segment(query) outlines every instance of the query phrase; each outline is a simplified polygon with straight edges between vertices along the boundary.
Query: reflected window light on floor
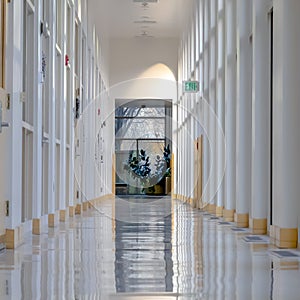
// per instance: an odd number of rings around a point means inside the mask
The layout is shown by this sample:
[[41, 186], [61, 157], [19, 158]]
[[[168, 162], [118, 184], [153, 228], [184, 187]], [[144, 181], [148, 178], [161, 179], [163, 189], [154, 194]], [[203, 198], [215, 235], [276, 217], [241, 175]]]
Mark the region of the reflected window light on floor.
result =
[[[182, 202], [165, 197], [126, 197], [104, 200], [88, 210], [55, 228], [43, 228], [41, 235], [27, 235], [22, 245], [13, 251], [8, 249], [0, 254], [0, 299], [96, 299], [110, 300], [194, 299], [271, 299], [296, 299], [300, 293], [299, 279], [300, 275], [299, 265], [300, 255], [298, 250], [281, 250], [274, 247], [266, 236], [251, 236], [248, 231], [233, 231], [234, 223], [223, 223], [221, 218], [215, 218]], [[286, 257], [286, 253], [294, 254]]]

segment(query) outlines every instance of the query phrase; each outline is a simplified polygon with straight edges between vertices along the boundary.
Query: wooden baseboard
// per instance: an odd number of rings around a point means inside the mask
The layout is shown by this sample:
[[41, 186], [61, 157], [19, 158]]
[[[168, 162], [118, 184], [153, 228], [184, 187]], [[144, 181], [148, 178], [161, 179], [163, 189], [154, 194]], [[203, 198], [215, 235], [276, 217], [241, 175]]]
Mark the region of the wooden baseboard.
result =
[[297, 248], [298, 246], [298, 228], [282, 228], [278, 226], [277, 226], [272, 225], [272, 232], [273, 236], [275, 233], [275, 237], [273, 237], [275, 244], [278, 248]]
[[234, 209], [224, 209], [223, 211], [223, 215], [224, 221], [228, 222], [232, 222], [234, 221], [234, 217], [235, 211]]
[[24, 234], [22, 225], [20, 226], [19, 226], [14, 229], [6, 229], [5, 240], [6, 248], [9, 249], [14, 249], [16, 248], [23, 243]]
[[266, 234], [267, 232], [267, 219], [254, 219], [250, 218], [249, 221], [249, 228], [250, 228], [252, 233], [255, 234]]
[[248, 213], [244, 214], [235, 213], [235, 218], [236, 226], [240, 228], [248, 228], [249, 226], [249, 215]]
[[32, 234], [36, 235], [40, 235], [41, 233], [41, 219], [36, 218], [32, 220]]

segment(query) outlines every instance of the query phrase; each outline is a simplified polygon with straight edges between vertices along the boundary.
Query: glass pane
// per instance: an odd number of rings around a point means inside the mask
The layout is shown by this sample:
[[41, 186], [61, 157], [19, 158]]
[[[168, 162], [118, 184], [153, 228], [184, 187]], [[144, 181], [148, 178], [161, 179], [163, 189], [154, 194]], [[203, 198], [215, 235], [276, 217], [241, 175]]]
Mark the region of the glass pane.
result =
[[141, 108], [137, 107], [131, 107], [121, 106], [116, 109], [116, 117], [164, 117], [165, 113], [165, 107], [150, 108], [150, 107]]
[[0, 0], [0, 87], [3, 88], [4, 88], [4, 64], [5, 60], [3, 51], [4, 41], [5, 36], [4, 33], [5, 27], [4, 20], [4, 16], [5, 0]]
[[137, 141], [135, 140], [116, 140], [115, 143], [115, 147], [116, 151], [125, 151], [136, 150], [137, 148]]
[[125, 170], [124, 166], [128, 160], [129, 154], [131, 151], [136, 156], [137, 144], [136, 140], [125, 141], [123, 140], [116, 140], [115, 142], [116, 152], [115, 150], [116, 156], [116, 182], [117, 184], [124, 183], [128, 183], [129, 181], [129, 174], [127, 170]]
[[218, 0], [218, 10], [221, 11], [224, 7], [224, 0]]
[[[165, 145], [164, 141], [149, 140], [147, 141], [124, 141], [116, 141], [116, 147], [123, 150], [116, 150], [116, 181], [118, 194], [138, 194], [145, 193], [146, 189], [160, 183], [164, 177], [168, 166], [163, 158], [164, 145]], [[130, 156], [134, 158], [138, 157], [140, 161], [139, 164], [143, 165], [146, 159], [142, 160], [140, 155], [142, 150], [145, 151], [145, 156], [150, 164], [149, 165], [150, 172], [144, 177], [135, 175], [133, 171], [129, 167], [129, 158]], [[138, 146], [138, 152], [136, 151]]]
[[167, 169], [166, 164], [164, 161], [162, 161], [165, 142], [163, 141], [158, 141], [152, 140], [154, 141], [140, 141], [138, 142], [138, 146], [139, 150], [143, 149], [149, 157], [151, 173], [151, 179], [149, 183], [147, 184], [150, 186], [154, 185], [160, 182], [160, 181], [163, 177]]
[[165, 138], [165, 119], [130, 119], [124, 120], [123, 118], [123, 123], [120, 124], [120, 120], [116, 120], [116, 137], [129, 138]]
[[59, 47], [61, 47], [62, 36], [61, 32], [62, 26], [61, 18], [62, 20], [62, 6], [61, 8], [62, 3], [61, 1], [57, 1], [56, 6], [56, 42]]

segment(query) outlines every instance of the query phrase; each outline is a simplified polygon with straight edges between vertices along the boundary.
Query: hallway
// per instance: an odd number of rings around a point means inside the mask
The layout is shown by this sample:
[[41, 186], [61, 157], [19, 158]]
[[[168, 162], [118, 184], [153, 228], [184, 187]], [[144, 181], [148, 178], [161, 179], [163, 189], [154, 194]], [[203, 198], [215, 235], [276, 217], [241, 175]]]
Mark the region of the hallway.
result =
[[43, 227], [41, 235], [26, 235], [24, 244], [14, 250], [8, 250], [0, 255], [0, 299], [7, 299], [133, 299], [244, 299], [299, 299], [300, 287], [298, 279], [300, 275], [299, 265], [300, 255], [298, 250], [289, 251], [296, 257], [282, 258], [279, 254], [284, 254], [288, 250], [279, 250], [270, 245], [268, 236], [253, 236], [247, 240], [248, 230], [234, 227], [234, 223], [222, 223], [222, 219], [195, 209], [184, 203], [167, 197], [159, 198], [150, 197], [141, 199], [142, 198], [117, 198], [116, 202], [107, 200], [60, 225], [56, 228]]

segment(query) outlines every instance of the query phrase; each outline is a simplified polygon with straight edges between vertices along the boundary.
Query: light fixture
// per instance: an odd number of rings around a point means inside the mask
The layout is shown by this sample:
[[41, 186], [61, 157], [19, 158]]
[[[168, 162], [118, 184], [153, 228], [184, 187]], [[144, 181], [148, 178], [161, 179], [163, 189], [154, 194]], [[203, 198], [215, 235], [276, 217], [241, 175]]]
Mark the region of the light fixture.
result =
[[140, 38], [154, 38], [154, 36], [150, 35], [149, 35], [147, 31], [142, 31], [141, 34], [135, 36], [135, 37]]
[[158, 0], [133, 0], [134, 3], [140, 3], [144, 4], [144, 3], [148, 4], [149, 3], [158, 3]]
[[134, 23], [139, 24], [155, 24], [158, 22], [154, 20], [137, 20], [135, 21], [134, 22]]

